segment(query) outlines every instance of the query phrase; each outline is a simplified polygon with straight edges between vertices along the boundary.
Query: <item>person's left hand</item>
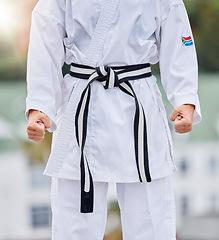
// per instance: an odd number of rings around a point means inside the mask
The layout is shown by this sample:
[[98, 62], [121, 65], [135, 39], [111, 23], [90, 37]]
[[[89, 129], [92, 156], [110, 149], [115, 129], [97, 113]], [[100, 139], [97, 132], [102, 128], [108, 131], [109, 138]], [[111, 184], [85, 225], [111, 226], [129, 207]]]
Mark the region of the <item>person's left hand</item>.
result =
[[174, 108], [170, 117], [170, 120], [175, 122], [174, 123], [175, 132], [182, 133], [184, 133], [191, 132], [193, 123], [193, 118], [195, 107], [194, 105], [190, 104], [184, 104], [180, 106], [175, 108]]

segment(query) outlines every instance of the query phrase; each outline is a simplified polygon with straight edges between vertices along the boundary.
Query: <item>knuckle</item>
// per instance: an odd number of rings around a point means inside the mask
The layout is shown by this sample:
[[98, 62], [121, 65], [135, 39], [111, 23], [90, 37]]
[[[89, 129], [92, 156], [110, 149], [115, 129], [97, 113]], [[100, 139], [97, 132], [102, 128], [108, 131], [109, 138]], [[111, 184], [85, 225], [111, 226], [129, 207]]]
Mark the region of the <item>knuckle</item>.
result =
[[176, 107], [175, 108], [176, 112], [179, 112], [181, 110], [180, 106]]
[[178, 109], [176, 108], [175, 109], [174, 107], [173, 112], [175, 115], [178, 111]]
[[39, 142], [43, 139], [41, 137], [37, 137], [36, 140], [38, 142]]
[[31, 126], [32, 125], [28, 124], [27, 129], [27, 131], [30, 131], [31, 130]]
[[178, 132], [179, 131], [178, 128], [175, 128], [175, 132]]
[[41, 135], [40, 138], [42, 140], [43, 140], [45, 135]]
[[191, 123], [187, 120], [185, 120], [184, 123], [185, 126], [189, 126], [190, 124]]
[[186, 126], [186, 130], [189, 132], [191, 132], [192, 128], [192, 124], [187, 124]]
[[49, 119], [49, 118], [45, 113], [41, 113], [41, 119], [45, 121], [48, 121]]

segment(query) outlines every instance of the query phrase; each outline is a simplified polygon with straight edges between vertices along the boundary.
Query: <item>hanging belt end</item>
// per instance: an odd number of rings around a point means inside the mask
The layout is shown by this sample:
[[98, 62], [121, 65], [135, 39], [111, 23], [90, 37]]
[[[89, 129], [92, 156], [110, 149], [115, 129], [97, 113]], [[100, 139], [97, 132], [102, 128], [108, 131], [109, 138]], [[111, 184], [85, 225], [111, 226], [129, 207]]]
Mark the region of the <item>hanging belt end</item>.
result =
[[94, 200], [93, 187], [92, 185], [91, 188], [89, 192], [85, 192], [82, 188], [81, 191], [81, 207], [80, 212], [83, 213], [92, 213], [93, 211], [93, 207], [94, 203], [93, 198]]

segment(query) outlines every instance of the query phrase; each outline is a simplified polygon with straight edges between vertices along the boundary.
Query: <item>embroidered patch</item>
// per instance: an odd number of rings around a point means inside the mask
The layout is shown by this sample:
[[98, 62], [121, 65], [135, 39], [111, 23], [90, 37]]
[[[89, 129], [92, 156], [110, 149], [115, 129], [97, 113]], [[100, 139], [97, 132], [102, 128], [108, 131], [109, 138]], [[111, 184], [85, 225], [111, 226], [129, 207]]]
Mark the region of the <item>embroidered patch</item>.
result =
[[191, 37], [191, 36], [187, 37], [182, 37], [182, 44], [185, 46], [192, 46], [193, 45], [193, 41]]

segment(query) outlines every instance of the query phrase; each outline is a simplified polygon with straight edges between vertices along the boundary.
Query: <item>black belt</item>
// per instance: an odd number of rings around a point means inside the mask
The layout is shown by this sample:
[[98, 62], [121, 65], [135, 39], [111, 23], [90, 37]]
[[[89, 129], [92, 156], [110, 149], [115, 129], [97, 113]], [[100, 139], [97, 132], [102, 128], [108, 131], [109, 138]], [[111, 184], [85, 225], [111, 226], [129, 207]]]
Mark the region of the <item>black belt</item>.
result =
[[111, 67], [113, 66], [102, 66], [94, 68], [89, 66], [73, 63], [71, 63], [70, 75], [77, 78], [88, 80], [87, 87], [83, 90], [77, 109], [75, 119], [75, 129], [77, 142], [81, 150], [81, 161], [80, 165], [81, 169], [81, 212], [86, 213], [93, 212], [93, 182], [87, 159], [84, 152], [87, 130], [87, 122], [91, 89], [90, 85], [96, 80], [102, 83], [104, 88], [107, 89], [114, 87], [118, 87], [125, 93], [134, 98], [136, 108], [134, 120], [134, 143], [136, 162], [139, 179], [140, 182], [151, 182], [151, 178], [149, 168], [148, 154], [147, 137], [146, 120], [144, 110], [129, 81], [149, 77], [152, 75], [150, 65], [149, 63], [143, 64]]

